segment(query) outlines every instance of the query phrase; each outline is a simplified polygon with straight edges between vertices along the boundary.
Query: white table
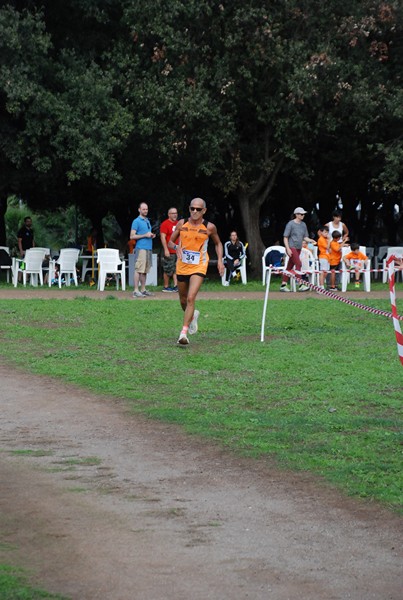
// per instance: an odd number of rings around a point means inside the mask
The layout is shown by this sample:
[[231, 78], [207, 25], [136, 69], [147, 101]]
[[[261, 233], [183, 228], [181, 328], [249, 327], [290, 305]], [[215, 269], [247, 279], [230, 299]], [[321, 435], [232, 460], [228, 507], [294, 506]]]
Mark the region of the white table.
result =
[[[92, 274], [92, 258], [93, 258], [92, 254], [88, 255], [83, 254], [79, 256], [79, 260], [82, 260], [82, 264], [81, 279], [82, 283], [84, 283], [87, 272], [91, 272]], [[94, 276], [98, 270], [97, 255], [98, 254], [94, 253]]]

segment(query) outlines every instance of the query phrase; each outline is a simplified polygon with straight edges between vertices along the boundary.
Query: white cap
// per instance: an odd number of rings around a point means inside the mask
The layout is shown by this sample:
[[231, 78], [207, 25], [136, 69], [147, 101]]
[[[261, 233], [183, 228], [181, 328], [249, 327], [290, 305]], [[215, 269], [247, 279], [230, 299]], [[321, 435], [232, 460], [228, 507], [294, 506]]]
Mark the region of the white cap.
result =
[[293, 210], [294, 214], [307, 214], [307, 211], [305, 210], [301, 207], [297, 207], [294, 211]]

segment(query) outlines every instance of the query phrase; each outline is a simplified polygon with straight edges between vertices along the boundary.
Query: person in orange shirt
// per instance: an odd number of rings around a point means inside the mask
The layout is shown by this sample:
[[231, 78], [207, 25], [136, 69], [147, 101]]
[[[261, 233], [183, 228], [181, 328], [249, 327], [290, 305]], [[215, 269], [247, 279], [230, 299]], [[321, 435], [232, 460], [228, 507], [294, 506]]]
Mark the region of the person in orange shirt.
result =
[[360, 287], [360, 272], [364, 267], [368, 265], [368, 258], [366, 255], [359, 251], [359, 247], [360, 247], [358, 243], [351, 243], [351, 251], [342, 258], [347, 268], [351, 269], [355, 271], [355, 287], [358, 288]]
[[[206, 202], [200, 198], [194, 198], [191, 202], [189, 208], [190, 215], [189, 219], [181, 219], [177, 224], [167, 245], [176, 251], [177, 255], [176, 271], [180, 303], [184, 313], [183, 327], [177, 342], [180, 346], [189, 344], [188, 334], [195, 334], [198, 328], [197, 321], [200, 312], [194, 308], [196, 297], [207, 273], [209, 258], [207, 251], [209, 237], [214, 242], [217, 256], [217, 266], [220, 276], [223, 276], [225, 268], [223, 262], [223, 247], [214, 224], [204, 219], [206, 211]], [[179, 244], [175, 243], [178, 239]]]
[[90, 254], [94, 251], [95, 252], [97, 248], [97, 233], [98, 233], [96, 228], [92, 228], [92, 229], [87, 239], [87, 250]]
[[338, 231], [333, 231], [331, 239], [329, 245], [329, 254], [330, 276], [330, 291], [337, 291], [338, 289], [336, 286], [336, 271], [340, 271], [342, 253], [341, 248], [344, 246], [348, 245], [348, 242], [343, 242], [341, 233]]
[[136, 240], [133, 240], [129, 239], [127, 244], [127, 248], [128, 254], [133, 254], [136, 244]]
[[324, 225], [319, 231], [319, 237], [317, 243], [320, 274], [319, 275], [319, 287], [324, 288], [325, 277], [326, 277], [330, 267], [329, 260], [329, 229], [327, 225]]

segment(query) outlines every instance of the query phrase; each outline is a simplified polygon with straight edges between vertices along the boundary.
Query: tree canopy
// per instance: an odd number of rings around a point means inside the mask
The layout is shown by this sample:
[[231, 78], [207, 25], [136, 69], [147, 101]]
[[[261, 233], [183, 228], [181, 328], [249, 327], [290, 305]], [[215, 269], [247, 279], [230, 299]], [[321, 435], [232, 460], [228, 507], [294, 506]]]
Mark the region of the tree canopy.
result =
[[311, 208], [319, 201], [328, 218], [337, 189], [350, 201], [347, 210], [372, 198], [367, 189], [384, 191], [392, 203], [402, 184], [402, 87], [401, 82], [403, 9], [400, 2], [367, 0], [293, 1], [232, 0], [228, 3], [209, 0], [124, 0], [73, 0], [48, 2], [11, 2], [0, 10], [0, 93], [3, 100], [0, 115], [2, 176], [0, 183], [2, 203], [10, 191], [24, 194], [39, 206], [76, 202], [93, 221], [111, 209], [124, 228], [138, 200], [155, 198], [161, 209], [169, 196], [181, 198], [208, 190], [217, 209], [230, 202], [238, 207], [254, 267], [259, 267], [263, 244], [260, 227], [262, 211], [277, 211], [280, 223], [287, 219], [294, 203]]

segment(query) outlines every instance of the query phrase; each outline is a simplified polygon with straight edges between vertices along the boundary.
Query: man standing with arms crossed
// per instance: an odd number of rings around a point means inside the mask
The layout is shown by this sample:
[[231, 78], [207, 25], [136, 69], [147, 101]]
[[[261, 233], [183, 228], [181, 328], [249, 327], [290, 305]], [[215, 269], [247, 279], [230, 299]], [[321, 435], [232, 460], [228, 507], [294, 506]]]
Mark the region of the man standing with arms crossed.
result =
[[[167, 246], [169, 242], [172, 234], [175, 229], [178, 222], [178, 212], [176, 208], [172, 207], [168, 209], [168, 218], [161, 223], [160, 228], [160, 236], [163, 252], [162, 262], [164, 286], [161, 292], [177, 292], [176, 262], [177, 258], [175, 250]], [[173, 288], [169, 287], [169, 281], [172, 276], [173, 282]]]
[[179, 221], [171, 237], [168, 246], [177, 252], [177, 265], [176, 269], [180, 302], [184, 313], [183, 326], [177, 343], [184, 346], [189, 344], [188, 334], [196, 334], [198, 327], [197, 322], [200, 312], [194, 308], [196, 297], [206, 275], [209, 261], [207, 250], [209, 238], [214, 242], [217, 256], [217, 266], [220, 276], [224, 275], [223, 252], [223, 247], [217, 232], [216, 226], [203, 218], [206, 212], [206, 202], [200, 198], [195, 198], [191, 201], [189, 209], [190, 215], [188, 220], [183, 219]]
[[151, 230], [151, 224], [147, 217], [148, 213], [148, 205], [142, 201], [138, 208], [139, 215], [132, 223], [130, 235], [130, 240], [136, 240], [135, 255], [134, 289], [133, 298], [143, 298], [149, 296], [153, 296], [154, 294], [146, 290], [145, 287], [147, 274], [150, 270], [152, 265], [152, 241], [156, 236]]

